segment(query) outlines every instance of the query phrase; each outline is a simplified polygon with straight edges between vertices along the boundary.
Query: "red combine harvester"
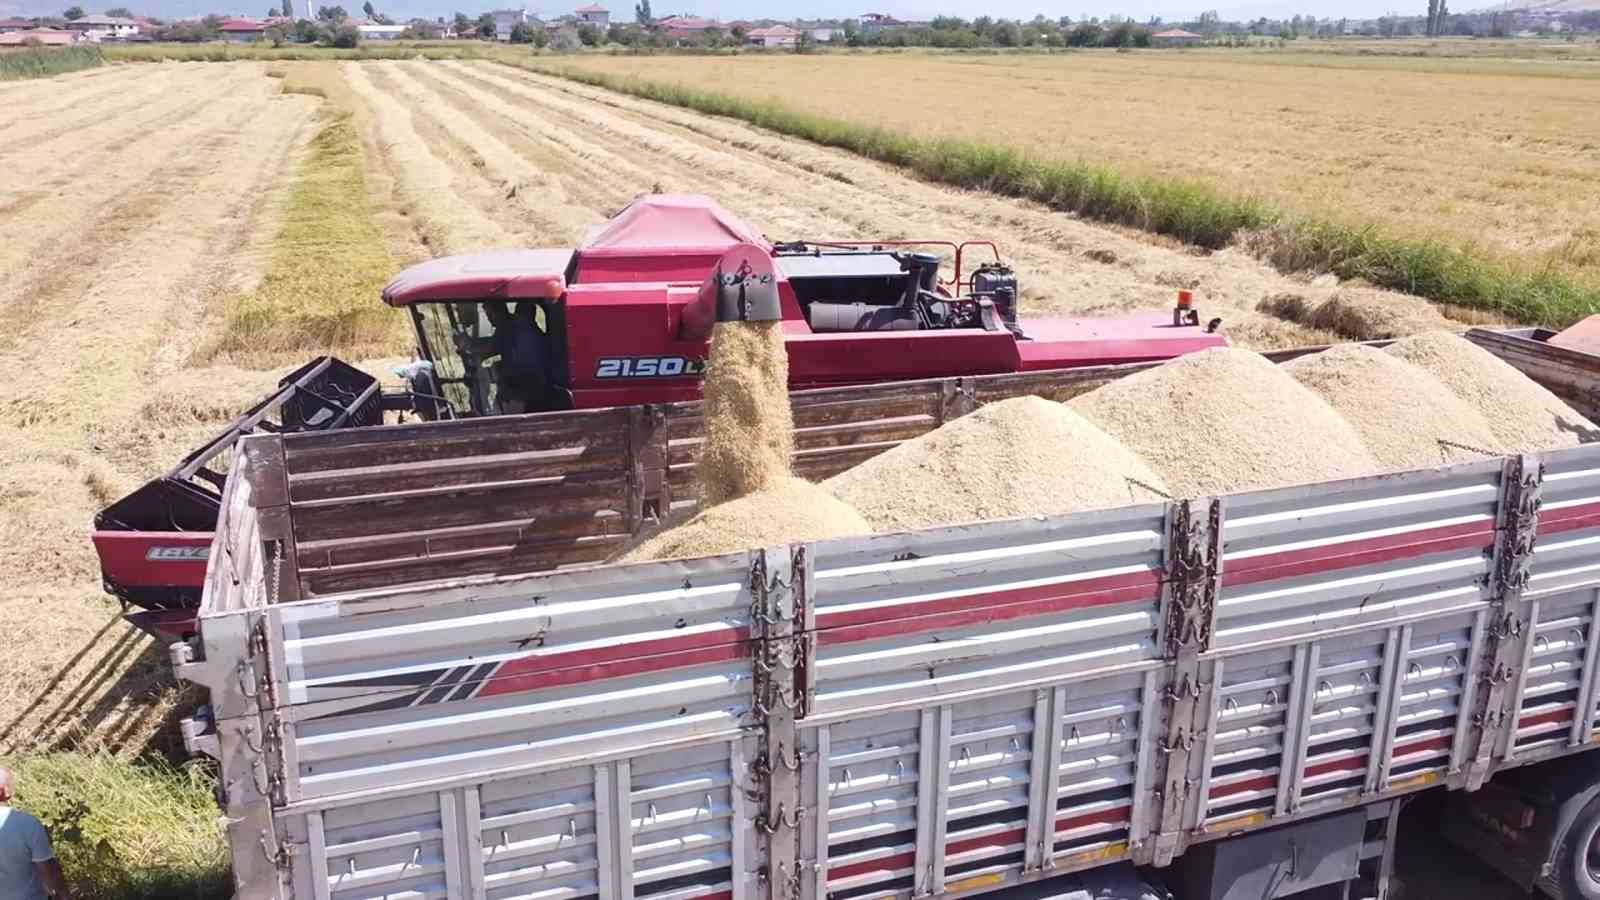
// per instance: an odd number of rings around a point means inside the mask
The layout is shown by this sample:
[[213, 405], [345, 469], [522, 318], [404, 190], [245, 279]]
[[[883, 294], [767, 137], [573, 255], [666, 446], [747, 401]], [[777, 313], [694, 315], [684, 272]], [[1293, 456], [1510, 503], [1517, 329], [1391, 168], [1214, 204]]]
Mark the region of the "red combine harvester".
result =
[[[415, 325], [419, 360], [403, 370], [410, 390], [385, 394], [371, 376], [332, 358], [319, 358], [285, 378], [278, 389], [173, 469], [98, 514], [94, 539], [107, 591], [139, 611], [128, 618], [152, 634], [181, 635], [192, 626], [229, 454], [243, 434], [379, 425], [386, 410], [408, 411], [429, 420], [696, 400], [712, 325], [722, 318], [782, 319], [793, 390], [958, 375], [977, 375], [1159, 360], [1226, 343], [1212, 320], [1204, 325], [1184, 294], [1173, 311], [1108, 318], [1019, 319], [1017, 279], [991, 241], [771, 242], [708, 198], [691, 195], [646, 195], [586, 236], [577, 248], [497, 251], [442, 258], [403, 270], [383, 291], [384, 302], [408, 311]], [[716, 308], [741, 303], [731, 285], [754, 285], [740, 309]], [[950, 278], [940, 275], [944, 256], [952, 263]]]

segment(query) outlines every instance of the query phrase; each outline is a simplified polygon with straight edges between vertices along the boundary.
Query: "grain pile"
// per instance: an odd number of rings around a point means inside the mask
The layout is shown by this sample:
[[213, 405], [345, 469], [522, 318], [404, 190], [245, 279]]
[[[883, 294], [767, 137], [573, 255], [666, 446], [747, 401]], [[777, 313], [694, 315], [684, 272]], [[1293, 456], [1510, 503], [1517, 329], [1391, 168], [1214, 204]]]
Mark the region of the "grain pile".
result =
[[1068, 404], [1144, 460], [1161, 475], [1174, 495], [1187, 497], [1354, 477], [1380, 470], [1355, 429], [1324, 401], [1262, 356], [1236, 348], [1215, 348], [1188, 355], [1155, 368], [1126, 377], [1077, 398]]
[[705, 505], [715, 505], [772, 487], [790, 475], [790, 460], [793, 448], [793, 422], [787, 394], [787, 360], [781, 322], [721, 322], [713, 327], [709, 357], [703, 383], [705, 432], [697, 472]]
[[1160, 500], [1168, 491], [1160, 476], [1139, 458], [1079, 414], [1058, 403], [1032, 396], [996, 402], [866, 461], [824, 482], [822, 487], [860, 512], [876, 530], [905, 530], [968, 522], [1050, 514]]
[[1285, 363], [1283, 370], [1326, 401], [1354, 427], [1369, 452], [1383, 468], [1394, 470], [1426, 467], [1477, 457], [1495, 442], [1490, 428], [1478, 411], [1426, 371], [1380, 349], [1351, 343]]
[[1600, 437], [1596, 427], [1553, 394], [1483, 348], [1449, 332], [1434, 332], [1402, 340], [1389, 347], [1387, 352], [1427, 371], [1482, 415], [1496, 441], [1490, 449], [1500, 453], [1529, 452], [1565, 448]]
[[633, 562], [704, 556], [783, 543], [870, 534], [872, 527], [856, 511], [821, 488], [803, 480], [788, 475], [751, 494], [702, 510], [686, 523], [662, 532], [624, 554], [620, 561]]

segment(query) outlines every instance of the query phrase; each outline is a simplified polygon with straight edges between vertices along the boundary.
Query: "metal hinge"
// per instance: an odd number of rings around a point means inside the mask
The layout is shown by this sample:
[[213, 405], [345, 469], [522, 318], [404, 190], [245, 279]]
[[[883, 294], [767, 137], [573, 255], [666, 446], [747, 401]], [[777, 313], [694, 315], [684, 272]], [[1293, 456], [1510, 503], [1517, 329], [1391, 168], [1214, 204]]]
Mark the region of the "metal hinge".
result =
[[261, 851], [267, 860], [276, 868], [280, 870], [289, 870], [292, 866], [294, 850], [290, 845], [269, 840], [269, 832], [264, 829], [260, 832], [258, 840]]
[[1205, 518], [1196, 517], [1192, 502], [1185, 500], [1175, 504], [1171, 518], [1166, 573], [1169, 583], [1170, 598], [1164, 623], [1164, 655], [1173, 659], [1184, 651], [1205, 652], [1210, 647], [1220, 568], [1221, 501], [1210, 500]]
[[1507, 488], [1501, 526], [1502, 530], [1494, 575], [1496, 596], [1501, 599], [1519, 596], [1529, 581], [1532, 558], [1537, 537], [1538, 516], [1542, 505], [1542, 482], [1545, 472], [1544, 464], [1528, 456], [1513, 458], [1506, 474]]

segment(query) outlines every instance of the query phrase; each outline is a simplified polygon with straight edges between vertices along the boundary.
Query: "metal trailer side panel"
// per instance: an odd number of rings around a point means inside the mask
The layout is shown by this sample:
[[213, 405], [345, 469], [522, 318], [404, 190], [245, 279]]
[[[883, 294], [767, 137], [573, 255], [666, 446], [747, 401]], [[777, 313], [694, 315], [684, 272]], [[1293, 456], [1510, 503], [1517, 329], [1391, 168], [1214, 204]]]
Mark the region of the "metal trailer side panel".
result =
[[284, 773], [290, 800], [310, 799], [516, 766], [530, 759], [580, 758], [701, 736], [728, 734], [750, 724], [749, 559], [740, 554], [708, 561], [610, 568], [491, 581], [441, 596], [425, 590], [378, 592], [277, 605], [267, 610], [269, 636], [287, 663], [274, 674], [297, 766]]
[[[1597, 703], [1593, 551], [1600, 520], [1600, 446], [1227, 497], [1226, 504], [1184, 503], [836, 541], [707, 559], [377, 591], [269, 605], [246, 584], [238, 609], [205, 616], [206, 660], [191, 671], [225, 695], [219, 726], [226, 781], [267, 828], [230, 836], [250, 896], [372, 896], [688, 898], [785, 896], [902, 897], [975, 892], [1185, 844], [1364, 804], [1589, 746]], [[775, 730], [774, 697], [788, 710]]]

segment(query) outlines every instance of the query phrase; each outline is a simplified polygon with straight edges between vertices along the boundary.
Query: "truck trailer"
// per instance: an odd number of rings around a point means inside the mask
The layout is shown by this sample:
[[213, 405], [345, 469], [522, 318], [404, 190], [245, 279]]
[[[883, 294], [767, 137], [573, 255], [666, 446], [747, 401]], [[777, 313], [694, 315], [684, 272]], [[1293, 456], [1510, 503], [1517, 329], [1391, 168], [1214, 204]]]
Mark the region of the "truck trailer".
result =
[[[1318, 889], [1386, 896], [1400, 804], [1423, 791], [1451, 791], [1463, 806], [1456, 829], [1513, 877], [1562, 897], [1597, 897], [1600, 767], [1594, 754], [1600, 687], [1600, 447], [1587, 445], [1337, 481], [1027, 519], [775, 546], [696, 559], [621, 565], [605, 562], [657, 519], [688, 508], [700, 404], [675, 403], [242, 438], [227, 476], [194, 637], [171, 645], [178, 675], [210, 690], [210, 705], [183, 725], [189, 749], [217, 757], [237, 894], [245, 900], [348, 900], [383, 897], [781, 900], [954, 897], [1136, 867], [1183, 898], [1281, 897]], [[823, 478], [991, 401], [1030, 393], [1063, 399], [1151, 363], [834, 388], [794, 394], [797, 475]], [[1600, 358], [1551, 346], [1529, 332], [1471, 331], [1470, 337], [1594, 417]]]

